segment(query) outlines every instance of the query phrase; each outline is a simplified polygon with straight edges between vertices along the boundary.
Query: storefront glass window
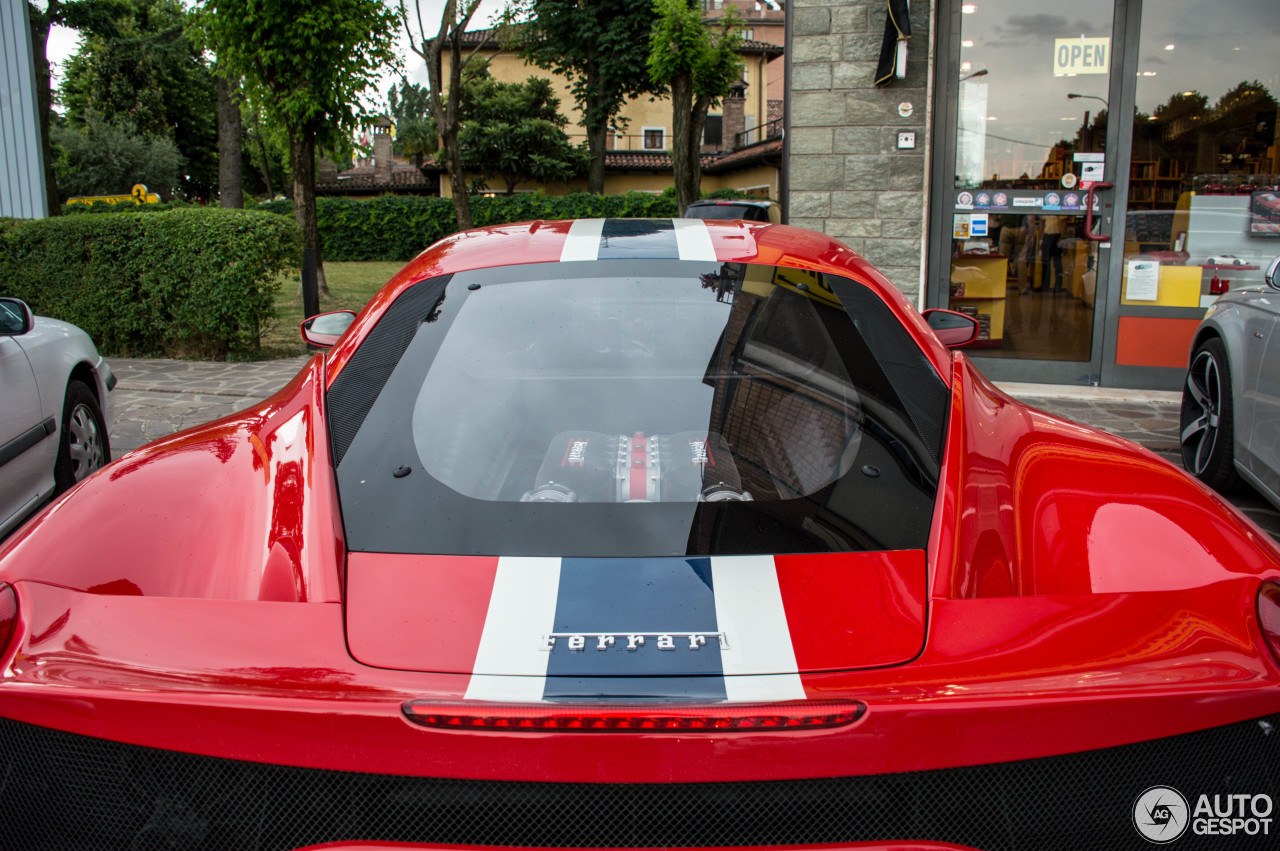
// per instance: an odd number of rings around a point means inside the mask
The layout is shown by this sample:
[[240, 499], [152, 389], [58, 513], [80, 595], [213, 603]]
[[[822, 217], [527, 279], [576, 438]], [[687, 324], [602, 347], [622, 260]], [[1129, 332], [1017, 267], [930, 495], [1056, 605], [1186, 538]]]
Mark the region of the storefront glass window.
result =
[[1098, 245], [1082, 238], [1087, 182], [1103, 180], [1113, 13], [1113, 0], [1082, 0], [1068, 4], [1046, 0], [980, 0], [962, 8], [949, 308], [977, 317], [981, 335], [975, 346], [991, 356], [1049, 360], [1088, 361], [1091, 355], [1098, 270]]
[[[1280, 21], [1275, 0], [1146, 0], [1143, 9], [1124, 246], [1125, 256], [1122, 306], [1196, 308], [1208, 306], [1223, 290], [1261, 282], [1267, 261], [1280, 253], [1280, 138], [1277, 121], [1277, 97], [1280, 93]], [[1122, 312], [1116, 360], [1125, 365], [1184, 366], [1195, 318], [1126, 317]], [[1162, 359], [1157, 352], [1167, 349], [1172, 353]]]

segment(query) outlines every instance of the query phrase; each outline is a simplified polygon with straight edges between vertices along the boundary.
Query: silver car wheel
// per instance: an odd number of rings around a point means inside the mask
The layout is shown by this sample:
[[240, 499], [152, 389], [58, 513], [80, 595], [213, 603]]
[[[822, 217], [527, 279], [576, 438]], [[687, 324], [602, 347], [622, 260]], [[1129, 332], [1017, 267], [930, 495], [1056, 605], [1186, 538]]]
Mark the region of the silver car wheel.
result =
[[1222, 339], [1214, 337], [1207, 339], [1195, 350], [1184, 386], [1180, 417], [1180, 441], [1183, 466], [1207, 485], [1224, 494], [1233, 491], [1241, 483], [1235, 468], [1234, 452], [1235, 448], [1232, 385], [1228, 352]]
[[87, 405], [79, 404], [72, 411], [69, 420], [69, 448], [72, 471], [76, 482], [80, 481], [104, 465], [104, 451], [95, 413]]
[[1198, 415], [1183, 426], [1180, 437], [1184, 463], [1189, 470], [1198, 476], [1203, 475], [1208, 466], [1219, 432], [1222, 392], [1221, 373], [1217, 362], [1210, 352], [1202, 350], [1197, 355], [1188, 373], [1184, 401], [1188, 396], [1198, 408]]

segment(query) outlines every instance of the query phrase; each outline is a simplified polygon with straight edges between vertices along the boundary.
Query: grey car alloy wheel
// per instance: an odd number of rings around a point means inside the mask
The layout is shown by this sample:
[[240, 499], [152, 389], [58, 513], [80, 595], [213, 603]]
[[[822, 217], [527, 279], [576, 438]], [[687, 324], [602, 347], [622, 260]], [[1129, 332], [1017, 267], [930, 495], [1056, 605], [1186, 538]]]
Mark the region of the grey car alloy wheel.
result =
[[1233, 411], [1230, 380], [1225, 348], [1220, 340], [1214, 338], [1205, 341], [1193, 356], [1184, 387], [1180, 423], [1181, 453], [1184, 467], [1211, 487], [1222, 492], [1231, 490], [1238, 482], [1233, 459]]

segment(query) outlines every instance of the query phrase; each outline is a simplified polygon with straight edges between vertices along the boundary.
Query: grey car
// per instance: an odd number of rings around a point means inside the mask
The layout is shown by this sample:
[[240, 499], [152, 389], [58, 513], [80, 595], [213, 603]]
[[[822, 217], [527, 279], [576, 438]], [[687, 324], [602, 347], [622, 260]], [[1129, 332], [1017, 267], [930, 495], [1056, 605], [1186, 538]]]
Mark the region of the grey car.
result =
[[107, 425], [111, 412], [111, 393], [117, 380], [87, 334], [74, 325], [33, 314], [24, 302], [13, 298], [0, 298], [0, 509], [0, 537], [4, 536], [53, 494], [66, 490], [111, 460]]
[[1181, 450], [1184, 466], [1205, 483], [1222, 493], [1230, 492], [1242, 479], [1252, 485], [1270, 502], [1280, 508], [1280, 256], [1269, 263], [1262, 283], [1247, 286], [1222, 296], [1210, 307], [1194, 338], [1181, 409]]

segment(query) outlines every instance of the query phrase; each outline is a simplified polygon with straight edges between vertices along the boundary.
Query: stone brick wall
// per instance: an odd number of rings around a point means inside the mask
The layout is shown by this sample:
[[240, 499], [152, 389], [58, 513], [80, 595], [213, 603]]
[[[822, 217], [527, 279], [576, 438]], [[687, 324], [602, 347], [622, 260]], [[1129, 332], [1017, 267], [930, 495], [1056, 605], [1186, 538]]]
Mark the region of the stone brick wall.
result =
[[[792, 67], [789, 180], [789, 223], [822, 231], [841, 240], [874, 264], [913, 301], [919, 297], [927, 200], [925, 195], [927, 88], [932, 0], [914, 0], [911, 5], [912, 36], [909, 42], [907, 76], [881, 89], [873, 85], [887, 8], [884, 0], [796, 0], [793, 8], [791, 57]], [[896, 149], [898, 130], [916, 129], [916, 149], [904, 152]], [[912, 103], [912, 115], [899, 116], [899, 103]]]

